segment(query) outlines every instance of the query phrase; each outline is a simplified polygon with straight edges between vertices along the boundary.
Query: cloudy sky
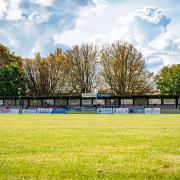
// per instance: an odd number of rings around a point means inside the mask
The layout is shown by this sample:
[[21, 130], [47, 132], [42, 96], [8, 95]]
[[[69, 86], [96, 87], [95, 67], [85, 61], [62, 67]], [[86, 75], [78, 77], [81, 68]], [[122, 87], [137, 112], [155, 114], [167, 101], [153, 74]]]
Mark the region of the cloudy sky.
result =
[[133, 43], [135, 47], [143, 53], [147, 63], [147, 67], [152, 71], [157, 71], [164, 65], [175, 63], [180, 63], [180, 0], [96, 0], [0, 0], [0, 42], [6, 45], [17, 54], [26, 57], [31, 57], [35, 54], [33, 53], [40, 52], [43, 56], [53, 51], [56, 47], [60, 47], [66, 49], [74, 45], [89, 42], [94, 42], [100, 45], [118, 40], [127, 41]]

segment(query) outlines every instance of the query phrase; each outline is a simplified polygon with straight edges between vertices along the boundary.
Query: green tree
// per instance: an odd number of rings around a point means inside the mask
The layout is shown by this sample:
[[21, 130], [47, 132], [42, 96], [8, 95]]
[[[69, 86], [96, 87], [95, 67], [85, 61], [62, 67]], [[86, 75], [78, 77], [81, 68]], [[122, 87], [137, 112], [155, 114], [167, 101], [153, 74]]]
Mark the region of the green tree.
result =
[[101, 73], [104, 80], [107, 85], [106, 88], [109, 88], [111, 92], [118, 95], [121, 94], [137, 94], [148, 93], [152, 91], [153, 89], [153, 82], [152, 78], [154, 74], [147, 71], [145, 65], [145, 61], [142, 54], [136, 49], [135, 49], [133, 45], [126, 42], [125, 43], [118, 41], [114, 42], [114, 43], [104, 46], [101, 51], [100, 56], [100, 61], [102, 68], [102, 69]]
[[167, 66], [163, 67], [155, 77], [156, 82], [157, 86], [157, 87], [160, 91], [162, 95], [175, 95], [180, 94], [180, 64], [175, 64], [171, 66]]
[[98, 55], [98, 51], [97, 46], [96, 46], [92, 44], [84, 44], [80, 45], [77, 45], [75, 46], [70, 50], [66, 53], [66, 57], [67, 61], [66, 61], [69, 65], [69, 85], [73, 91], [73, 92], [78, 94], [92, 92], [94, 89], [96, 85], [97, 73]]
[[68, 71], [66, 66], [68, 65], [66, 61], [65, 57], [61, 49], [56, 49], [55, 53], [51, 54], [44, 58], [39, 55], [41, 54], [37, 54], [36, 53], [35, 58], [29, 60], [25, 60], [23, 68], [25, 73], [25, 77], [27, 81], [28, 91], [29, 95], [39, 96], [43, 96], [41, 95], [48, 96], [55, 96], [63, 93], [67, 91], [66, 86], [67, 88], [66, 82], [67, 84], [68, 72], [70, 71]]
[[11, 64], [3, 66], [0, 67], [0, 96], [18, 96], [19, 94], [20, 89], [21, 91], [21, 95], [24, 95], [25, 91], [26, 85], [24, 78], [24, 74], [22, 70], [21, 70], [17, 64], [15, 64], [11, 63]]
[[19, 67], [22, 67], [22, 58], [20, 56], [16, 56], [13, 52], [12, 54], [9, 49], [5, 46], [1, 44], [0, 45], [0, 66], [10, 65], [12, 63], [17, 63]]

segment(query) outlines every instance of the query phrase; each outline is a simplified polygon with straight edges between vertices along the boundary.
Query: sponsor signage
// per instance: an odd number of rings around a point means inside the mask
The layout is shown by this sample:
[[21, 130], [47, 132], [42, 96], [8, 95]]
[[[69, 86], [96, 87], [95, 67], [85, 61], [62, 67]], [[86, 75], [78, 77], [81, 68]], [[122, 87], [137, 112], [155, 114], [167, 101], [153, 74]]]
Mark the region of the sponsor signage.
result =
[[96, 108], [81, 108], [81, 113], [84, 114], [82, 113], [89, 114], [87, 113], [92, 114], [96, 114]]
[[53, 109], [52, 114], [82, 114], [80, 113], [85, 114], [91, 113], [89, 114], [95, 114], [96, 113], [96, 109], [94, 108], [56, 108], [58, 109]]
[[82, 97], [86, 98], [93, 97], [97, 97], [97, 93], [82, 93]]
[[3, 101], [4, 100], [0, 99], [0, 106], [3, 106]]
[[82, 99], [82, 105], [92, 105], [92, 100], [90, 99]]
[[97, 114], [112, 114], [113, 112], [112, 108], [97, 108]]
[[37, 110], [37, 114], [51, 114], [53, 110], [52, 108], [38, 108]]
[[164, 99], [164, 104], [171, 105], [172, 104], [176, 104], [176, 99]]
[[81, 108], [68, 108], [66, 112], [66, 113], [73, 114], [77, 114], [81, 113]]
[[145, 108], [129, 108], [129, 113], [138, 114], [144, 114], [145, 112]]
[[98, 98], [111, 97], [112, 95], [112, 93], [98, 93], [97, 95], [97, 99]]
[[24, 114], [36, 114], [36, 109], [23, 109], [22, 112]]
[[129, 114], [129, 108], [113, 108], [113, 114]]
[[67, 112], [67, 108], [56, 108], [58, 109], [53, 109], [52, 114], [65, 114]]
[[145, 114], [160, 114], [160, 108], [145, 108]]
[[0, 114], [19, 114], [19, 109], [3, 108], [0, 109]]

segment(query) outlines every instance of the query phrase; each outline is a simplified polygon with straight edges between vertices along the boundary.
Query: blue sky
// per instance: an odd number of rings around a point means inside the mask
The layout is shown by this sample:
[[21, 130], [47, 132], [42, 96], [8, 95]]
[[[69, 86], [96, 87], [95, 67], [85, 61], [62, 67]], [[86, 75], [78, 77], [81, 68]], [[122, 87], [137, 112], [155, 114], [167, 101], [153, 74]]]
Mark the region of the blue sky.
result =
[[34, 53], [39, 52], [43, 55], [45, 55], [53, 51], [56, 47], [60, 47], [66, 49], [76, 44], [87, 43], [96, 43], [100, 45], [118, 40], [131, 42], [138, 50], [142, 51], [146, 60], [147, 66], [151, 71], [157, 71], [164, 65], [175, 63], [180, 63], [180, 0], [142, 0], [138, 1], [132, 0], [0, 0], [0, 42], [6, 45], [10, 48], [17, 54], [26, 57], [33, 57]]

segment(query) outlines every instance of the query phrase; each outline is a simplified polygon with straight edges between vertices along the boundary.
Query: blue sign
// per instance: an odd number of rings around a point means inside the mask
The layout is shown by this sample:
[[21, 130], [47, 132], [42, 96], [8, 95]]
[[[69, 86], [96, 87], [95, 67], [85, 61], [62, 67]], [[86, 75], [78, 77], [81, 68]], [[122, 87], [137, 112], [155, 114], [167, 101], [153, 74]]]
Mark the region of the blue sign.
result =
[[81, 112], [81, 108], [68, 108], [66, 112], [66, 113], [73, 114], [80, 113]]
[[97, 95], [97, 99], [98, 98], [111, 97], [112, 95], [112, 93], [98, 93]]
[[68, 109], [66, 108], [56, 108], [58, 109], [53, 109], [52, 114], [65, 114], [66, 113]]

